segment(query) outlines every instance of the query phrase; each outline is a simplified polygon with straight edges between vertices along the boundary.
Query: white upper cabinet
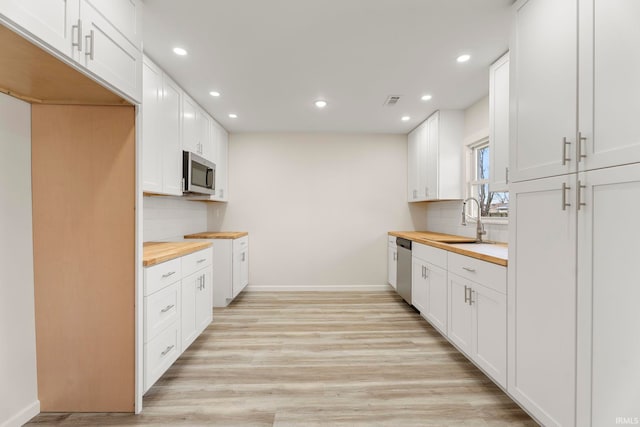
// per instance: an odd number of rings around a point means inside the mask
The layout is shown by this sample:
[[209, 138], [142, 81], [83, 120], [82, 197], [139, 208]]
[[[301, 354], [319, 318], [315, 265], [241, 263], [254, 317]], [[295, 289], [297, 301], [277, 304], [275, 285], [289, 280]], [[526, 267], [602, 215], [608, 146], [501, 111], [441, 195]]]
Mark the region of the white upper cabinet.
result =
[[512, 144], [510, 148], [510, 182], [568, 173], [575, 169], [575, 148], [577, 105], [577, 1], [539, 0], [522, 0], [514, 5], [514, 29], [510, 46], [510, 86], [511, 110], [510, 131]]
[[590, 170], [640, 161], [640, 78], [640, 57], [637, 53], [640, 49], [640, 26], [637, 21], [640, 16], [640, 3], [636, 0], [579, 0], [579, 15], [580, 30], [579, 49], [579, 137], [581, 137], [579, 154], [586, 157], [577, 157], [580, 170]]
[[145, 58], [143, 65], [143, 102], [141, 111], [142, 113], [142, 163], [143, 191], [147, 192], [158, 193], [162, 192], [162, 155], [163, 153], [161, 141], [162, 134], [158, 128], [161, 111], [162, 95], [162, 71], [150, 61]]
[[[128, 0], [106, 1], [97, 1], [81, 0], [80, 9], [80, 16], [82, 24], [82, 52], [77, 51], [73, 54], [81, 64], [89, 70], [133, 98], [139, 101], [142, 90], [141, 85], [142, 58], [140, 38], [137, 21], [140, 14], [136, 3]], [[128, 35], [133, 38], [133, 42], [125, 36]]]
[[515, 6], [515, 23], [511, 49], [511, 112], [510, 131], [512, 139], [510, 181], [519, 181], [638, 162], [640, 158], [640, 96], [631, 95], [640, 93], [640, 57], [631, 53], [640, 50], [640, 28], [637, 24], [637, 18], [640, 14], [640, 3], [634, 0], [577, 0], [567, 1], [545, 0], [520, 0]]
[[489, 67], [490, 80], [489, 103], [489, 134], [490, 154], [491, 158], [490, 165], [490, 191], [508, 191], [509, 138], [509, 53], [506, 53]]
[[199, 108], [195, 101], [187, 95], [184, 94], [182, 102], [182, 135], [183, 149], [197, 154], [201, 154], [200, 135], [197, 119], [197, 116]]
[[0, 3], [0, 13], [17, 25], [38, 39], [64, 55], [70, 57], [73, 49], [78, 49], [77, 45], [80, 38], [78, 31], [79, 25], [79, 0], [71, 0], [53, 1], [49, 0], [5, 0]]
[[182, 90], [150, 60], [144, 57], [143, 81], [142, 130], [142, 158], [143, 192], [182, 196], [182, 168], [181, 115]]
[[215, 180], [215, 194], [210, 197], [211, 200], [222, 201], [227, 201], [228, 199], [227, 183], [228, 157], [228, 134], [225, 129], [214, 120], [212, 118], [210, 125], [210, 136], [213, 153], [213, 161], [216, 165]]
[[464, 112], [455, 110], [442, 110], [435, 113], [408, 135], [408, 202], [420, 201], [462, 199], [462, 152], [464, 117]]
[[142, 70], [141, 13], [139, 0], [8, 0], [0, 3], [0, 15], [15, 24], [18, 30], [33, 36], [40, 42], [50, 47], [62, 56], [71, 59], [96, 77], [126, 95], [133, 100], [139, 102], [142, 98]]

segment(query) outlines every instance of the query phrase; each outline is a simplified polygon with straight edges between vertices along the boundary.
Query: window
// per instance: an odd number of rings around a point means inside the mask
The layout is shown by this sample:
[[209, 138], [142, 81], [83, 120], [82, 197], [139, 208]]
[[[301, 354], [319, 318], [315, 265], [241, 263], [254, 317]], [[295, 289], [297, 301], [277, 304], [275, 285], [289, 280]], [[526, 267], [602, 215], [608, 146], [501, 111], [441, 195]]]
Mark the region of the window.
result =
[[[469, 193], [471, 197], [477, 198], [480, 203], [481, 212], [481, 216], [485, 218], [506, 218], [508, 214], [509, 196], [508, 192], [493, 192], [489, 191], [489, 163], [490, 159], [489, 152], [490, 149], [488, 140], [484, 140], [479, 143], [470, 146], [470, 167]], [[471, 206], [468, 212], [471, 215], [476, 216], [477, 206], [473, 203], [468, 203], [467, 206]]]

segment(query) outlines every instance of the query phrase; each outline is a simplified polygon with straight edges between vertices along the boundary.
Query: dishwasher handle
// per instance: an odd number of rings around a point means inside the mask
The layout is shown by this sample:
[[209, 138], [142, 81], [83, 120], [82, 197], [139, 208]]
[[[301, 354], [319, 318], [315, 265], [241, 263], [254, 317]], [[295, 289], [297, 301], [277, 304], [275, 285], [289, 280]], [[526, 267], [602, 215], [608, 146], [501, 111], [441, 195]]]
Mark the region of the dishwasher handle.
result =
[[411, 251], [412, 247], [412, 241], [410, 240], [399, 237], [397, 237], [396, 242], [398, 247], [401, 247], [407, 249]]

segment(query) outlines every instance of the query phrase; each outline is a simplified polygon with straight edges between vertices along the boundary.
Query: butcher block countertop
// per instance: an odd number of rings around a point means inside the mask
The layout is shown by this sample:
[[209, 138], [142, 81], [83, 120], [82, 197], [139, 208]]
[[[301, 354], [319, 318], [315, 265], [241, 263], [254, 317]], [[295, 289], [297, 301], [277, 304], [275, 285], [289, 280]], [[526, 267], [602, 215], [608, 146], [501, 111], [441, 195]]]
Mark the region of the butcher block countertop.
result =
[[412, 241], [478, 259], [506, 267], [508, 263], [508, 251], [507, 244], [490, 242], [484, 243], [476, 243], [474, 238], [422, 231], [393, 231], [388, 233], [390, 236], [401, 237]]
[[212, 243], [204, 241], [179, 241], [177, 242], [145, 242], [143, 246], [143, 266], [148, 267], [204, 249], [212, 246]]
[[204, 232], [187, 235], [184, 236], [185, 239], [237, 239], [248, 235], [248, 232], [232, 232]]

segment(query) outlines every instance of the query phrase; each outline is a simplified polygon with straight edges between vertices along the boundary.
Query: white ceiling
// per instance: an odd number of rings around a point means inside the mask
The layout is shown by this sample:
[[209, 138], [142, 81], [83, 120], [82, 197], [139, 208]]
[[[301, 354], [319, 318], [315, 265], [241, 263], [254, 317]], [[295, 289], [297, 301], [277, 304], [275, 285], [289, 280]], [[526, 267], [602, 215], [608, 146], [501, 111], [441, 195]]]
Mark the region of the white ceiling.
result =
[[[154, 60], [230, 132], [347, 132], [406, 133], [437, 109], [466, 108], [488, 93], [488, 66], [507, 50], [511, 0], [144, 0], [144, 50]], [[382, 106], [388, 95], [402, 95], [401, 100], [393, 107]], [[469, 53], [473, 57], [466, 64], [457, 64], [456, 57], [462, 53]], [[176, 45], [185, 48], [189, 55], [180, 58], [171, 51]], [[314, 100], [324, 98], [329, 105], [321, 111], [314, 106]], [[430, 102], [421, 101], [420, 97], [427, 93], [434, 96]], [[208, 94], [214, 89], [222, 95], [215, 99]], [[407, 123], [400, 120], [405, 114], [412, 118]], [[238, 115], [237, 120], [227, 117], [232, 112]]]

